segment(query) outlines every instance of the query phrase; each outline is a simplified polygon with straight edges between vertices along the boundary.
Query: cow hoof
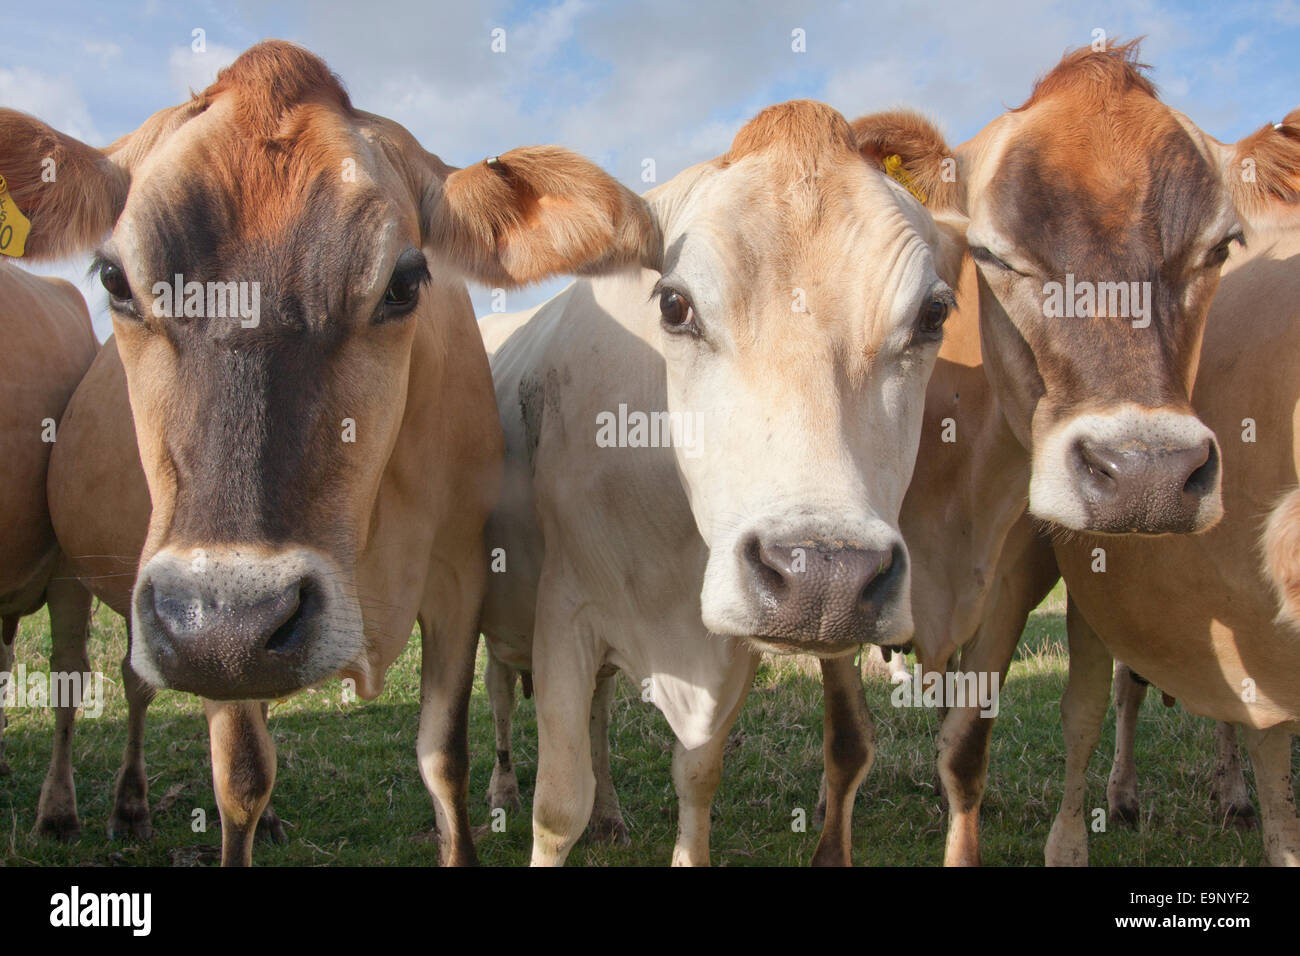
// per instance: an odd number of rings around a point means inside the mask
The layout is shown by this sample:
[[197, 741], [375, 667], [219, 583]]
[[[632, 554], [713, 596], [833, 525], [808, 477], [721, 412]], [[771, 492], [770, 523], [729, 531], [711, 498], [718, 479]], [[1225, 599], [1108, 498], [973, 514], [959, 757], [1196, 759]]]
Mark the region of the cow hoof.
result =
[[1231, 826], [1242, 831], [1251, 831], [1259, 828], [1259, 818], [1253, 805], [1248, 803], [1246, 804], [1230, 804], [1225, 812], [1224, 821], [1224, 826]]
[[107, 828], [108, 835], [111, 840], [147, 842], [152, 839], [153, 833], [150, 813], [147, 805], [142, 807], [115, 807], [109, 820]]
[[625, 847], [631, 846], [631, 839], [625, 823], [620, 816], [600, 819], [592, 818], [585, 833], [589, 842]]
[[1136, 801], [1120, 800], [1112, 803], [1109, 808], [1109, 813], [1112, 820], [1128, 827], [1137, 828], [1140, 816], [1140, 807]]
[[264, 811], [258, 823], [257, 834], [258, 839], [278, 845], [284, 845], [289, 841], [284, 824], [272, 809], [268, 806]]
[[522, 811], [522, 802], [520, 792], [516, 780], [505, 783], [495, 780], [490, 785], [487, 795], [487, 803], [492, 810], [503, 809], [512, 814]]
[[53, 839], [66, 844], [80, 839], [80, 826], [79, 821], [75, 813], [61, 813], [63, 814], [39, 815], [34, 831], [39, 838]]

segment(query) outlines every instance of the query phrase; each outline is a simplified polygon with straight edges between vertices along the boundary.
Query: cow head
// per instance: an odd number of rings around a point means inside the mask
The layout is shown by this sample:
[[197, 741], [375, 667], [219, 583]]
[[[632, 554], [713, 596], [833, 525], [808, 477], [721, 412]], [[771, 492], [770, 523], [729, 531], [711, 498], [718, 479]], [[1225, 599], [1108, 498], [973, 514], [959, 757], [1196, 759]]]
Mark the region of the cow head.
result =
[[904, 642], [911, 633], [908, 554], [896, 524], [918, 447], [925, 388], [942, 336], [962, 251], [960, 237], [940, 228], [921, 202], [884, 171], [885, 162], [902, 167], [917, 193], [928, 188], [942, 204], [938, 167], [947, 149], [929, 123], [907, 114], [877, 116], [871, 147], [861, 149], [847, 121], [825, 105], [800, 100], [768, 108], [742, 128], [726, 155], [693, 168], [646, 195], [664, 238], [661, 276], [652, 293], [666, 370], [668, 408], [696, 438], [676, 443], [677, 463], [699, 533], [710, 548], [701, 597], [703, 623], [715, 633], [745, 637], [766, 650], [837, 655], [864, 642]]
[[1211, 140], [1180, 114], [1161, 103], [1137, 60], [1135, 43], [1100, 52], [1076, 50], [1039, 82], [1027, 104], [1000, 117], [957, 151], [963, 207], [969, 214], [968, 242], [979, 269], [981, 329], [985, 365], [1011, 430], [1032, 455], [1029, 512], [1068, 529], [1117, 533], [1197, 532], [1211, 527], [1222, 515], [1219, 450], [1214, 435], [1195, 415], [1189, 400], [1199, 358], [1205, 317], [1231, 244], [1242, 240], [1247, 217], [1272, 178], [1277, 155], [1249, 156]]
[[[560, 271], [592, 271], [640, 261], [657, 236], [641, 201], [587, 162], [559, 148], [524, 148], [458, 171], [426, 152], [398, 124], [357, 110], [321, 60], [292, 44], [268, 41], [245, 52], [209, 88], [102, 150], [83, 145], [22, 114], [0, 110], [0, 169], [33, 226], [27, 249], [34, 258], [94, 248], [127, 378], [139, 447], [154, 509], [133, 597], [133, 664], [152, 683], [222, 699], [281, 696], [347, 669], [365, 671], [366, 639], [355, 576], [383, 475], [402, 423], [408, 389], [427, 389], [475, 356], [446, 355], [412, 378], [410, 361], [418, 329], [450, 342], [443, 330], [463, 323], [479, 348], [462, 275], [500, 286], [529, 282]], [[499, 436], [484, 434], [485, 447], [499, 449]], [[51, 159], [58, 176], [41, 176]]]

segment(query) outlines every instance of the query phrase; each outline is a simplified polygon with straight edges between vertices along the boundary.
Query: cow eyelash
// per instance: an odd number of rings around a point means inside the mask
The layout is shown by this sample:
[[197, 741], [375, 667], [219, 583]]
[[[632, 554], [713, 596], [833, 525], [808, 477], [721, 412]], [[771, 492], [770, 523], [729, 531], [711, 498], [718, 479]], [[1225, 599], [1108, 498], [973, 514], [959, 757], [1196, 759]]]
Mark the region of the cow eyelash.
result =
[[970, 253], [973, 259], [977, 262], [992, 265], [1002, 270], [1020, 275], [1025, 275], [1010, 265], [986, 248], [986, 247], [970, 247]]
[[100, 253], [93, 258], [86, 275], [97, 275], [108, 296], [110, 307], [116, 312], [134, 318], [140, 318], [132, 290], [122, 267]]

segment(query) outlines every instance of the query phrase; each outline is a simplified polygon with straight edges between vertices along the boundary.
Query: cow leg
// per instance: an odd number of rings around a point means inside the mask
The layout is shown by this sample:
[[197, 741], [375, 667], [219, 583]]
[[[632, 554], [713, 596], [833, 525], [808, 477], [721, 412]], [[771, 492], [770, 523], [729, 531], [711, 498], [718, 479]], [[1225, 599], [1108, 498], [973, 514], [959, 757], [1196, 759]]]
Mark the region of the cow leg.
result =
[[744, 692], [740, 693], [733, 708], [717, 728], [713, 736], [701, 746], [688, 750], [679, 740], [675, 747], [672, 768], [673, 779], [678, 802], [678, 831], [672, 858], [672, 866], [710, 866], [711, 808], [721, 777], [726, 742], [746, 699], [760, 660], [757, 655], [750, 655], [749, 670], [743, 681]]
[[[15, 643], [20, 618], [15, 615], [3, 617], [0, 621], [0, 667], [0, 673], [12, 675]], [[4, 739], [5, 719], [3, 705], [9, 688], [0, 686], [0, 776], [7, 776], [12, 772], [5, 758], [5, 746]]]
[[[76, 839], [80, 833], [72, 765], [72, 744], [77, 708], [74, 702], [64, 701], [55, 708], [55, 737], [51, 762], [41, 789], [35, 830], [40, 835], [66, 841]], [[90, 667], [87, 655], [87, 636], [92, 595], [60, 565], [46, 591], [52, 637], [51, 674], [89, 674]], [[83, 695], [91, 689], [83, 686]]]
[[592, 813], [586, 832], [589, 839], [624, 846], [630, 845], [630, 837], [624, 820], [612, 777], [609, 741], [610, 716], [617, 683], [617, 672], [597, 679], [589, 723], [593, 770], [596, 786]]
[[1254, 769], [1261, 814], [1266, 861], [1272, 866], [1300, 866], [1300, 827], [1291, 776], [1291, 734], [1281, 727], [1260, 730], [1243, 726], [1242, 731]]
[[155, 689], [138, 676], [130, 665], [130, 626], [128, 621], [128, 648], [121, 664], [123, 685], [128, 705], [128, 734], [121, 765], [115, 781], [114, 802], [108, 824], [108, 836], [113, 839], [132, 838], [146, 841], [153, 836], [148, 799], [148, 786], [144, 753], [144, 737], [147, 709], [156, 693]]
[[495, 760], [487, 794], [487, 802], [491, 809], [504, 809], [512, 813], [520, 811], [522, 806], [518, 783], [511, 759], [511, 727], [517, 674], [515, 670], [492, 655], [489, 648], [485, 671], [485, 682], [494, 722], [496, 746]]
[[478, 640], [477, 618], [485, 582], [481, 580], [458, 582], [454, 591], [419, 614], [422, 643], [420, 720], [417, 751], [421, 775], [433, 799], [442, 865], [448, 866], [477, 866], [468, 817], [469, 767], [468, 734], [468, 709], [472, 688]]
[[850, 866], [852, 862], [852, 813], [857, 790], [869, 771], [875, 752], [874, 726], [866, 702], [859, 669], [854, 664], [851, 655], [821, 660], [824, 694], [824, 729], [823, 744], [826, 793], [824, 825], [811, 863], [815, 866]]
[[1087, 865], [1087, 828], [1084, 816], [1087, 765], [1099, 741], [1109, 699], [1113, 661], [1107, 649], [1071, 600], [1067, 604], [1067, 624], [1069, 655], [1069, 680], [1061, 705], [1066, 751], [1066, 781], [1061, 805], [1050, 832], [1045, 851], [1047, 865]]
[[1216, 760], [1212, 788], [1213, 799], [1222, 813], [1225, 824], [1230, 823], [1244, 830], [1256, 828], [1259, 823], [1245, 780], [1235, 724], [1223, 722], [1216, 722]]
[[541, 581], [533, 655], [538, 731], [538, 764], [533, 809], [532, 866], [561, 866], [588, 823], [594, 804], [595, 790], [590, 733], [591, 708], [596, 687], [599, 664], [596, 648], [583, 632], [575, 630], [569, 615], [551, 607], [555, 585], [548, 582], [545, 570]]
[[1149, 685], [1135, 677], [1129, 666], [1117, 661], [1115, 665], [1113, 682], [1117, 713], [1115, 753], [1107, 787], [1108, 808], [1111, 819], [1125, 824], [1136, 825], [1139, 819], [1140, 807], [1137, 784], [1137, 771], [1135, 757], [1135, 746], [1138, 716]]
[[251, 866], [253, 844], [259, 820], [268, 805], [276, 776], [276, 749], [266, 726], [266, 704], [254, 701], [219, 702], [204, 700], [204, 707], [208, 722], [213, 771], [214, 788], [222, 825], [222, 866]]

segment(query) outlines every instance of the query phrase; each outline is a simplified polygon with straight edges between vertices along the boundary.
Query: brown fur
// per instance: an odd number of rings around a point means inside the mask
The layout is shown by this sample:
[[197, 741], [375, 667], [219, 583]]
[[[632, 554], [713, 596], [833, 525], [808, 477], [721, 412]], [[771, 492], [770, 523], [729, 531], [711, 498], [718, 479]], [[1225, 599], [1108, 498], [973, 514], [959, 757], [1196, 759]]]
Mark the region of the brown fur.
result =
[[1076, 100], [1080, 100], [1091, 110], [1103, 108], [1130, 91], [1137, 91], [1153, 98], [1159, 96], [1156, 87], [1142, 72], [1150, 67], [1139, 61], [1141, 37], [1097, 51], [1089, 47], [1083, 47], [1067, 53], [1055, 67], [1037, 81], [1028, 100], [1011, 112], [1023, 112], [1050, 97], [1062, 94]]
[[1274, 585], [1280, 606], [1279, 619], [1293, 623], [1300, 622], [1300, 488], [1285, 495], [1269, 515], [1262, 541], [1265, 569]]
[[[1239, 209], [1249, 217], [1261, 213], [1269, 204], [1279, 202], [1289, 205], [1300, 204], [1300, 108], [1290, 111], [1278, 128], [1269, 124], [1237, 143], [1229, 173], [1233, 187], [1234, 201]], [[1247, 159], [1254, 159], [1255, 182], [1245, 181], [1243, 163]]]
[[945, 140], [934, 124], [921, 115], [905, 110], [895, 110], [863, 116], [852, 123], [852, 130], [861, 154], [884, 169], [884, 160], [891, 155], [900, 155], [905, 172], [926, 196], [926, 205], [933, 211], [956, 211], [959, 207], [959, 193], [955, 177], [950, 181], [944, 181], [944, 160], [951, 157]]

